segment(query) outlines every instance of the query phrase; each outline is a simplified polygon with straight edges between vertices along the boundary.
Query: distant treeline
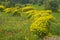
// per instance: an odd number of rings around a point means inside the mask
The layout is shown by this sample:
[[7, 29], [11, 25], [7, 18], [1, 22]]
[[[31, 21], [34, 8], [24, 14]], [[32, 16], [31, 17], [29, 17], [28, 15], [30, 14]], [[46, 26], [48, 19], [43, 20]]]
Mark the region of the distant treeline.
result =
[[5, 5], [9, 5], [12, 6], [10, 5], [21, 4], [40, 4], [40, 5], [44, 3], [44, 0], [0, 0], [0, 4]]
[[33, 3], [41, 2], [41, 3], [45, 0], [0, 0], [0, 4], [2, 2], [9, 2], [10, 1], [12, 3], [23, 3], [21, 4]]
[[[14, 4], [40, 4], [40, 5], [43, 4], [45, 1], [51, 1], [51, 0], [0, 0], [0, 4], [3, 4], [3, 5], [10, 5], [11, 4], [11, 5], [14, 5]], [[58, 2], [60, 2], [60, 0], [57, 0]], [[56, 0], [55, 0], [56, 1]]]
[[40, 5], [38, 6], [44, 5], [45, 9], [53, 10], [57, 10], [58, 9], [58, 5], [60, 5], [60, 0], [0, 0], [0, 5], [3, 5], [7, 7], [18, 6], [20, 6], [24, 4], [24, 5], [29, 4], [35, 4]]

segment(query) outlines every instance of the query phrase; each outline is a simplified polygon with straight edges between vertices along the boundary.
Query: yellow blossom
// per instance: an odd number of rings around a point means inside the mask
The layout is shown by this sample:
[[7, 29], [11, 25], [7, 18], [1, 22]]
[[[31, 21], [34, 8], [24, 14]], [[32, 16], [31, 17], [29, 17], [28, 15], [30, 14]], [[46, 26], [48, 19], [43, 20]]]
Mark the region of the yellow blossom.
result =
[[11, 8], [7, 8], [4, 10], [6, 13], [11, 12], [12, 9]]
[[6, 6], [0, 5], [0, 8], [4, 9], [5, 7]]

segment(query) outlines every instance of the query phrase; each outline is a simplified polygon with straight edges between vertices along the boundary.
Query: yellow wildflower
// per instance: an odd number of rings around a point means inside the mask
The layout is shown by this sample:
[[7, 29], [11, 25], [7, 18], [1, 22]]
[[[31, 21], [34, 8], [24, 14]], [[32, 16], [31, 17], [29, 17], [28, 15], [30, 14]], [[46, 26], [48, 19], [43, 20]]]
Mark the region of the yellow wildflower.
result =
[[2, 8], [3, 9], [6, 7], [2, 5], [0, 5], [0, 10]]
[[7, 13], [12, 11], [12, 9], [10, 8], [6, 8], [4, 11]]

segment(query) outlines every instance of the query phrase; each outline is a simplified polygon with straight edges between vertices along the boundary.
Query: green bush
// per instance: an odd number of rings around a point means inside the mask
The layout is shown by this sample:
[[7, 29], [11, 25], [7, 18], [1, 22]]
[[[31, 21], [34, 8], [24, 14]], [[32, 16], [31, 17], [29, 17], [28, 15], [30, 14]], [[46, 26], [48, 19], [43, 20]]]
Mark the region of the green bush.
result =
[[56, 12], [58, 9], [58, 2], [56, 1], [48, 1], [50, 2], [46, 1], [45, 2], [44, 6], [45, 4], [44, 9], [47, 10], [53, 10], [51, 11]]
[[0, 11], [2, 12], [5, 8], [5, 6], [1, 5], [0, 6]]
[[50, 7], [49, 9], [53, 11], [54, 12], [56, 12], [58, 9], [58, 2], [56, 1], [52, 1], [49, 3]]

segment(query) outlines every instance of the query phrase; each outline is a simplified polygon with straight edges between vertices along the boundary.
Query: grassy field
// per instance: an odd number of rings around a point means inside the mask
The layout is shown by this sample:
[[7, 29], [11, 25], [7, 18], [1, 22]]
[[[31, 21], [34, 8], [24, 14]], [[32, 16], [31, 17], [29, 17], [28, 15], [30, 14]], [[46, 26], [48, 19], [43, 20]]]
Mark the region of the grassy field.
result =
[[52, 13], [55, 18], [55, 19], [57, 23], [58, 24], [52, 24], [51, 30], [53, 34], [60, 36], [60, 30], [59, 32], [60, 28], [60, 15], [59, 17], [60, 13], [56, 12], [55, 12], [53, 13]]

